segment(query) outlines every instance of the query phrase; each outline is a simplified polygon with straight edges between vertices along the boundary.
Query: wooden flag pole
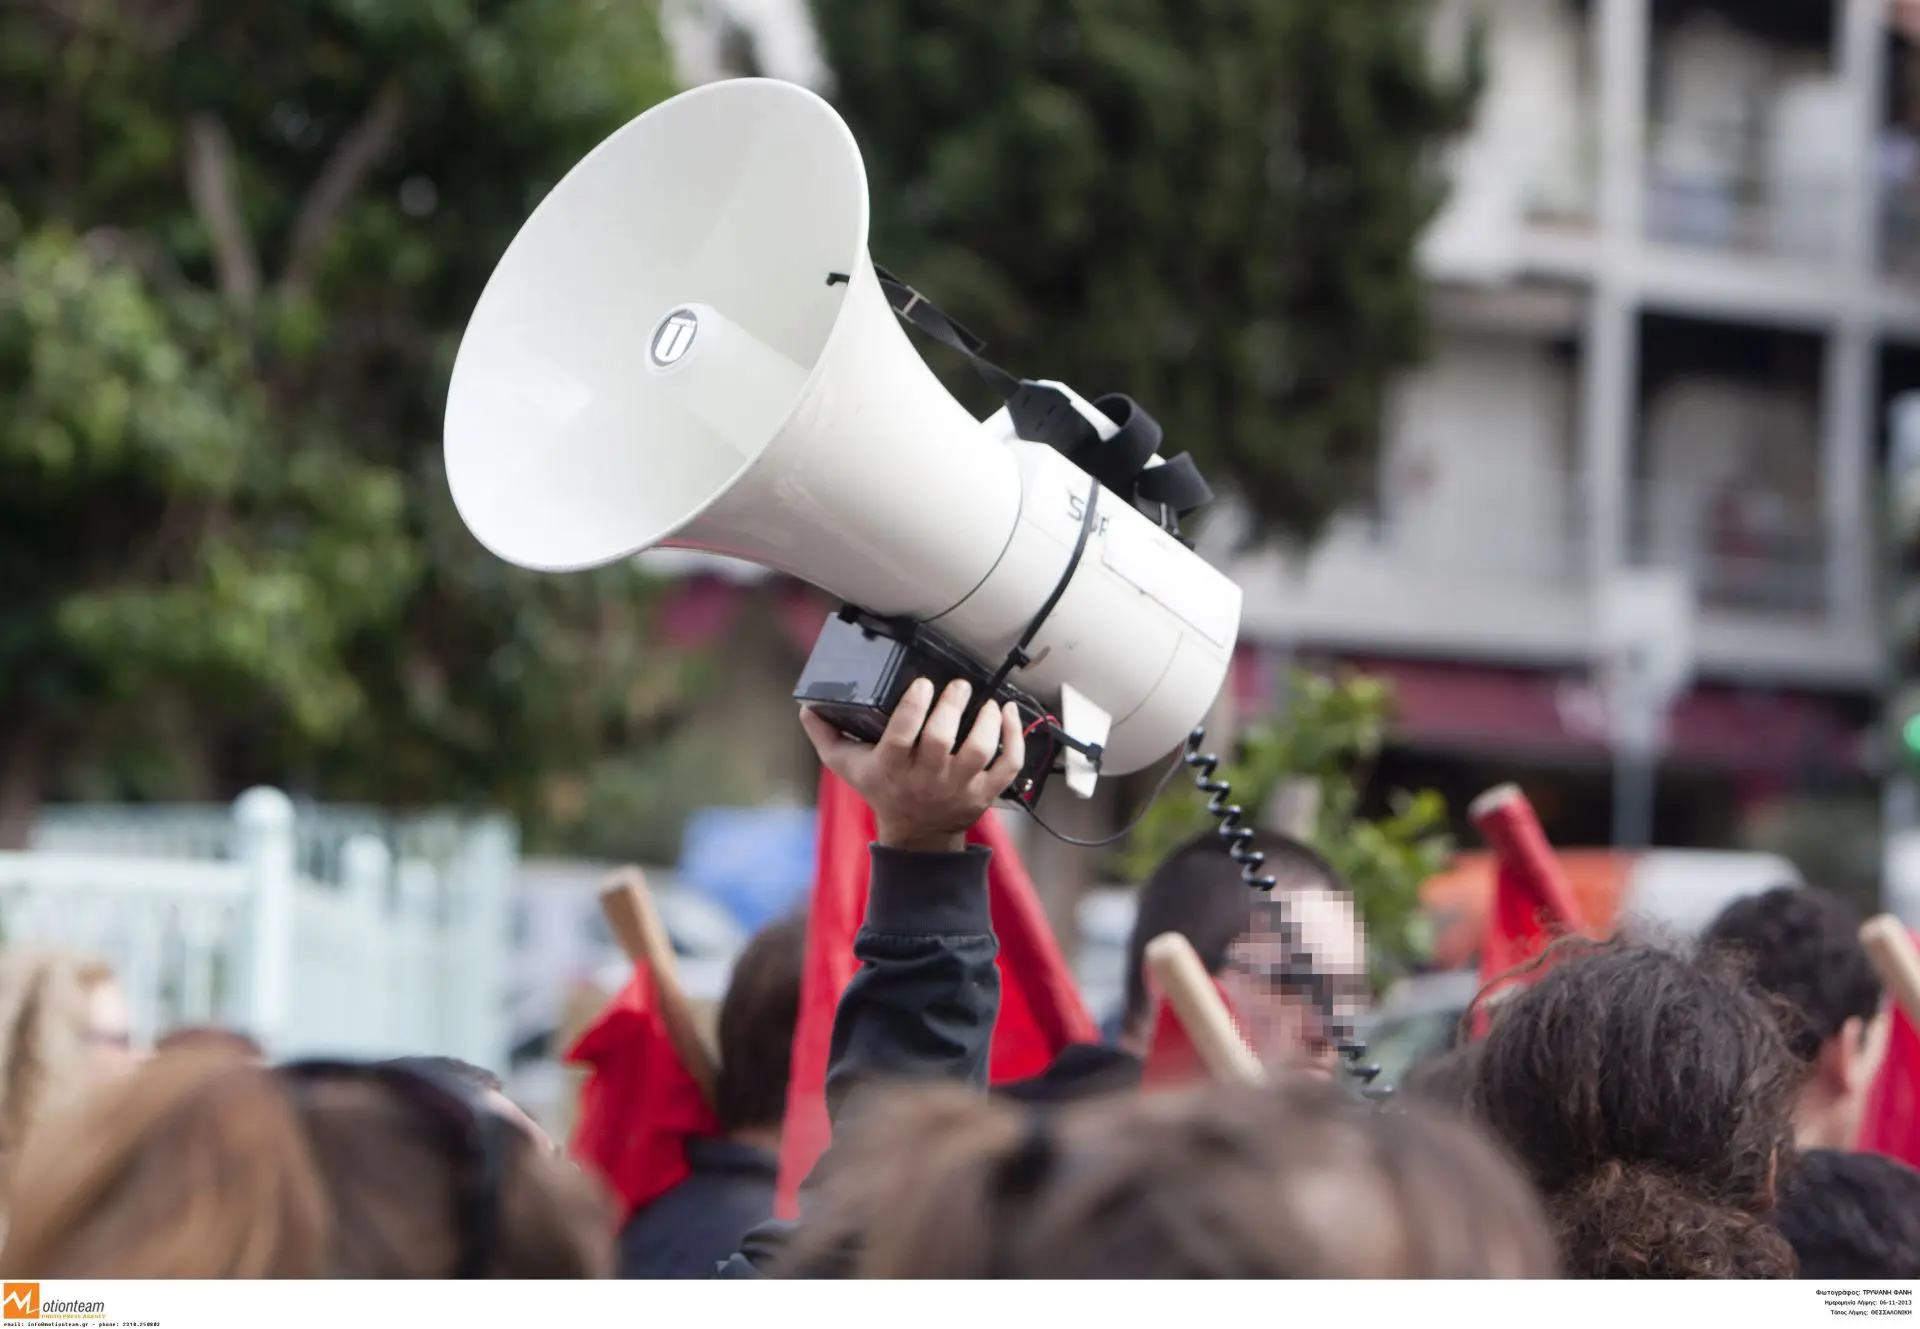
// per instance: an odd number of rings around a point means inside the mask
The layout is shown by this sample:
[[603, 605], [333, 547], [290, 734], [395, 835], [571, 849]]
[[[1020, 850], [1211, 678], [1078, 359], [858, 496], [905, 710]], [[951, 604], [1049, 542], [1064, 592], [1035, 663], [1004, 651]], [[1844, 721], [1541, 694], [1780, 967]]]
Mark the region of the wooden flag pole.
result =
[[1522, 876], [1538, 905], [1546, 910], [1554, 930], [1567, 933], [1583, 931], [1586, 924], [1577, 896], [1553, 852], [1529, 800], [1518, 786], [1508, 783], [1485, 791], [1469, 806], [1469, 816], [1501, 862], [1511, 865]]
[[1920, 955], [1906, 926], [1891, 914], [1882, 914], [1868, 921], [1860, 929], [1860, 939], [1880, 979], [1914, 1024], [1920, 1027]]
[[1224, 1001], [1189, 940], [1179, 933], [1165, 933], [1151, 941], [1144, 950], [1144, 963], [1160, 994], [1174, 1012], [1205, 1067], [1215, 1080], [1225, 1083], [1264, 1084], [1266, 1072], [1241, 1035]]
[[609, 875], [600, 894], [601, 909], [611, 931], [630, 961], [637, 967], [645, 966], [652, 976], [664, 1024], [681, 1062], [698, 1085], [709, 1106], [716, 1102], [717, 1060], [701, 1033], [690, 1002], [677, 980], [677, 969], [671, 941], [660, 919], [644, 874], [636, 867], [624, 867]]

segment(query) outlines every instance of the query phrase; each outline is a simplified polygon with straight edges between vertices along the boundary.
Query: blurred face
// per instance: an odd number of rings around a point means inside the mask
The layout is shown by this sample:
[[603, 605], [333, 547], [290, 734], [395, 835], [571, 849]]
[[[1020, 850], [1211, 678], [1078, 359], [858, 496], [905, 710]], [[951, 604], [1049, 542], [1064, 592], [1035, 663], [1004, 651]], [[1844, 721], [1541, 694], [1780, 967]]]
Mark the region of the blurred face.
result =
[[[1351, 1023], [1364, 1011], [1368, 999], [1364, 933], [1350, 897], [1320, 888], [1289, 892], [1278, 904], [1258, 904], [1250, 930], [1232, 945], [1220, 980], [1254, 1051], [1268, 1067], [1283, 1067], [1331, 1078], [1340, 1060], [1330, 1033], [1305, 981], [1308, 971], [1319, 976], [1322, 988], [1333, 997], [1336, 1017]], [[1281, 914], [1293, 925], [1298, 945], [1288, 946], [1279, 927]], [[1309, 964], [1304, 972], [1292, 952], [1303, 952]]]
[[88, 1046], [91, 1069], [96, 1079], [106, 1079], [130, 1069], [138, 1059], [132, 1036], [130, 1014], [124, 993], [115, 982], [107, 981], [96, 985], [89, 994], [88, 1020], [83, 1039]]

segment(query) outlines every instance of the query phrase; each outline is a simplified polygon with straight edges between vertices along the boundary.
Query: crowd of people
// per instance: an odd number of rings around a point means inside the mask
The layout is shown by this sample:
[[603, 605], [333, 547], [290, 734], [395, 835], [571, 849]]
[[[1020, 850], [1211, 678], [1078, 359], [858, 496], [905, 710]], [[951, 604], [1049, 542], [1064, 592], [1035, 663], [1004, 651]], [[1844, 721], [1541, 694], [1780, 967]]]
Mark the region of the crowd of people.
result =
[[[965, 691], [915, 686], [878, 744], [862, 745], [808, 723], [825, 765], [869, 802], [878, 825], [856, 973], [838, 1005], [826, 1082], [833, 1142], [804, 1185], [797, 1220], [775, 1218], [775, 1193], [806, 942], [804, 918], [779, 920], [743, 954], [718, 1019], [717, 1137], [688, 1144], [685, 1180], [630, 1213], [511, 1104], [486, 1072], [442, 1059], [272, 1065], [241, 1035], [187, 1030], [139, 1057], [111, 973], [74, 957], [9, 952], [0, 958], [0, 1273], [6, 1277], [1599, 1278], [1920, 1278], [1920, 1172], [1851, 1148], [1887, 1038], [1887, 1001], [1845, 906], [1815, 889], [1791, 886], [1736, 902], [1690, 947], [1624, 937], [1559, 942], [1492, 1006], [1487, 1032], [1421, 1064], [1385, 1103], [1351, 1093], [1324, 1017], [1326, 992], [1365, 999], [1365, 946], [1354, 905], [1336, 871], [1308, 847], [1273, 833], [1256, 837], [1276, 889], [1255, 896], [1215, 838], [1171, 856], [1141, 889], [1124, 1018], [1109, 1040], [1067, 1047], [1040, 1076], [988, 1087], [989, 1054], [1002, 991], [987, 886], [988, 853], [964, 839], [1019, 768], [1020, 730], [989, 705], [964, 737]], [[1262, 1084], [1144, 1083], [1157, 1005], [1142, 963], [1147, 941], [1180, 933], [1218, 980], [1269, 1078]]]

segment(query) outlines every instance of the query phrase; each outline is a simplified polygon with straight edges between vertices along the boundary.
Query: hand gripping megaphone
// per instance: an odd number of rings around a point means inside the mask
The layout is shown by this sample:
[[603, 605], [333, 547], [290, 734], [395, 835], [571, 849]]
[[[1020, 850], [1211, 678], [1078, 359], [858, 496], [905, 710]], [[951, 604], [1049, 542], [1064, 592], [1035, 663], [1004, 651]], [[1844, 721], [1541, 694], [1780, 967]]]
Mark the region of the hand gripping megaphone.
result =
[[[801, 578], [846, 602], [822, 633], [795, 692], [850, 734], [871, 739], [914, 676], [971, 678], [977, 697], [1017, 701], [1032, 725], [1028, 768], [1009, 795], [1031, 802], [1056, 766], [1083, 797], [1099, 775], [1136, 772], [1180, 745], [1224, 682], [1238, 631], [1240, 590], [1179, 538], [1177, 517], [1209, 497], [1187, 459], [1157, 457], [1158, 426], [1123, 397], [1089, 403], [1059, 384], [1014, 380], [976, 357], [980, 345], [868, 258], [868, 186], [851, 132], [824, 101], [796, 84], [745, 78], [707, 85], [655, 106], [600, 143], [542, 201], [492, 273], [458, 351], [446, 414], [445, 457], [452, 496], [467, 527], [494, 554], [523, 568], [559, 572], [601, 566], [659, 545], [722, 553]], [[903, 317], [976, 359], [1010, 403], [983, 424], [946, 392], [900, 326]]]

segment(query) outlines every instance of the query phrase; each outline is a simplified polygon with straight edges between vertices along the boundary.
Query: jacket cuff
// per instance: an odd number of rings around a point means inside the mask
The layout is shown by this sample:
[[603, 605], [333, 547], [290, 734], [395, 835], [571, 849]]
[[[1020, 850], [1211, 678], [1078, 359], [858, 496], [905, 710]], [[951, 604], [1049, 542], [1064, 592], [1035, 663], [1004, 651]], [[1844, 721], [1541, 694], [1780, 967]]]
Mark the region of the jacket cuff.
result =
[[865, 926], [872, 933], [920, 936], [976, 936], [992, 934], [988, 882], [991, 851], [983, 846], [970, 846], [961, 853], [928, 853], [897, 850], [877, 845], [871, 846], [871, 870]]

